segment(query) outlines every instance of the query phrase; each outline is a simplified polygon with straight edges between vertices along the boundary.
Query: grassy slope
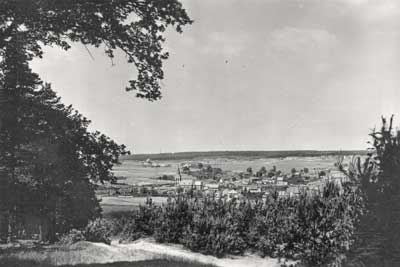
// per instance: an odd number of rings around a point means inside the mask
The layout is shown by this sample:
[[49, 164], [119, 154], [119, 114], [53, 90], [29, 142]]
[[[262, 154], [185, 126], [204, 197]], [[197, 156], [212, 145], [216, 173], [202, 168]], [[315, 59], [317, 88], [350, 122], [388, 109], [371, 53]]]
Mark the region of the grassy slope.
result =
[[189, 259], [174, 257], [167, 255], [156, 258], [157, 255], [148, 251], [138, 249], [134, 249], [130, 251], [126, 250], [121, 253], [118, 249], [100, 243], [80, 242], [68, 247], [58, 246], [43, 247], [37, 245], [32, 247], [23, 245], [20, 247], [0, 247], [0, 267], [53, 267], [57, 266], [68, 267], [158, 267], [212, 267], [215, 265], [194, 262]]
[[[60, 267], [190, 267], [212, 267], [212, 265], [206, 265], [198, 263], [189, 262], [173, 260], [146, 260], [148, 261], [128, 262], [121, 262], [101, 264], [92, 264], [86, 265], [88, 264], [68, 265], [60, 265]], [[53, 267], [54, 265], [48, 263], [29, 260], [25, 260], [13, 258], [4, 258], [0, 260], [0, 266], [3, 267]]]
[[219, 258], [190, 251], [181, 245], [171, 244], [160, 244], [151, 239], [142, 239], [131, 243], [125, 244], [120, 244], [115, 241], [110, 246], [100, 243], [94, 243], [82, 241], [69, 246], [25, 247], [19, 247], [0, 249], [0, 266], [37, 267], [50, 267], [59, 266], [70, 267], [74, 266], [83, 267], [101, 267], [105, 266], [118, 267], [154, 266], [167, 267], [173, 266], [180, 267], [243, 267], [241, 266], [256, 267], [264, 266], [273, 267], [277, 267], [282, 266], [278, 259], [267, 257], [263, 258], [258, 255], [252, 254]]

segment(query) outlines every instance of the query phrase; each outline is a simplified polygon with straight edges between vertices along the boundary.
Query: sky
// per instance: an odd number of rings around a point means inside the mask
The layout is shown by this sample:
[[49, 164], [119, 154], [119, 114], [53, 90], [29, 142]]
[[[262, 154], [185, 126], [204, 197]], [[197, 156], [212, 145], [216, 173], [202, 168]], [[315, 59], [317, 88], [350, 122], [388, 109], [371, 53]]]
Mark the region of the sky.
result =
[[400, 0], [228, 0], [182, 0], [183, 5], [195, 23], [184, 28], [183, 35], [170, 30], [166, 34], [165, 50], [170, 52], [170, 57], [164, 64], [165, 78], [162, 82], [163, 99], [153, 102], [135, 98], [134, 93], [125, 92], [125, 87], [136, 74], [135, 69], [126, 63], [126, 58], [122, 53], [118, 53], [113, 66], [101, 49], [89, 47], [92, 57], [82, 45], [76, 44], [67, 53], [58, 48], [45, 48], [44, 59], [32, 61], [32, 67], [45, 82], [50, 82], [65, 104], [71, 104], [92, 121], [91, 129], [101, 131], [120, 143], [126, 144], [132, 153], [149, 153], [191, 151], [236, 150], [297, 150], [306, 149], [327, 150], [364, 149], [368, 147], [368, 135], [375, 126], [380, 127], [380, 115], [389, 116], [395, 113], [395, 122], [400, 125]]

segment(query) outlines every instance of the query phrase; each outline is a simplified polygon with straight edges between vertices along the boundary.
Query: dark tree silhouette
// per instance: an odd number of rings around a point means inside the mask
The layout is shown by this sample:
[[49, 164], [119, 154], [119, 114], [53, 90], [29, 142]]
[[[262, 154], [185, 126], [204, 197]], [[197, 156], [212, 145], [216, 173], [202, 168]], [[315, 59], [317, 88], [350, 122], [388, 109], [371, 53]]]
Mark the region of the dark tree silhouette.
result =
[[400, 132], [393, 129], [393, 115], [388, 122], [385, 118], [382, 118], [382, 127], [378, 130], [374, 130], [370, 135], [372, 138], [372, 145], [366, 158], [355, 157], [350, 161], [348, 169], [343, 166], [343, 159], [338, 160], [338, 168], [350, 178], [350, 183], [356, 185], [362, 190], [364, 197], [366, 210], [364, 215], [361, 219], [357, 232], [357, 241], [353, 249], [348, 258], [346, 266], [399, 266], [400, 262], [399, 254], [400, 234], [400, 180], [399, 176], [400, 172]]
[[[180, 33], [183, 26], [192, 22], [187, 15], [180, 2], [176, 0], [142, 0], [120, 0], [116, 1], [80, 0], [63, 1], [47, 0], [2, 0], [0, 4], [0, 145], [1, 205], [8, 219], [7, 228], [7, 239], [10, 240], [19, 206], [20, 180], [25, 177], [27, 181], [25, 185], [32, 181], [46, 192], [59, 188], [56, 181], [50, 179], [50, 183], [40, 183], [33, 177], [54, 177], [54, 173], [49, 172], [44, 160], [32, 161], [33, 155], [38, 159], [48, 154], [52, 168], [65, 174], [64, 178], [70, 177], [104, 180], [113, 179], [109, 171], [124, 149], [100, 133], [90, 133], [86, 131], [88, 121], [69, 107], [64, 107], [29, 67], [29, 62], [36, 57], [43, 57], [43, 46], [57, 46], [68, 51], [73, 42], [104, 48], [105, 53], [112, 59], [116, 50], [121, 50], [126, 54], [128, 62], [134, 65], [137, 71], [137, 79], [129, 81], [126, 90], [136, 90], [136, 96], [152, 101], [161, 98], [159, 82], [163, 79], [162, 62], [168, 57], [168, 53], [161, 48], [164, 41], [163, 33], [168, 26], [172, 26]], [[51, 160], [58, 158], [53, 155], [63, 158], [69, 157], [71, 164], [79, 164], [64, 168]], [[49, 217], [54, 219], [58, 205], [51, 197], [43, 197], [47, 202], [53, 204]], [[42, 98], [35, 97], [39, 91], [48, 95]], [[86, 191], [90, 193], [94, 190], [89, 186]], [[22, 171], [27, 171], [30, 175], [23, 175]], [[32, 109], [39, 106], [39, 110]], [[72, 174], [68, 170], [77, 172]]]

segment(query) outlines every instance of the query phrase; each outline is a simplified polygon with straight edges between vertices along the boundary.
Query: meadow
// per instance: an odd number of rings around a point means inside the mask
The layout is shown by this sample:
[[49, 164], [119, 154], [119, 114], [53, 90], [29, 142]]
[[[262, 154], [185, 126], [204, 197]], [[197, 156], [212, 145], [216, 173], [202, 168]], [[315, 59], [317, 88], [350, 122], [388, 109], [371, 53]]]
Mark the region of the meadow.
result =
[[[98, 196], [101, 200], [101, 205], [103, 212], [102, 212], [104, 216], [109, 216], [118, 213], [123, 212], [127, 212], [138, 209], [140, 205], [143, 205], [146, 201], [147, 197], [128, 197], [108, 196]], [[156, 204], [161, 204], [166, 202], [167, 198], [165, 197], [152, 197], [152, 201]]]

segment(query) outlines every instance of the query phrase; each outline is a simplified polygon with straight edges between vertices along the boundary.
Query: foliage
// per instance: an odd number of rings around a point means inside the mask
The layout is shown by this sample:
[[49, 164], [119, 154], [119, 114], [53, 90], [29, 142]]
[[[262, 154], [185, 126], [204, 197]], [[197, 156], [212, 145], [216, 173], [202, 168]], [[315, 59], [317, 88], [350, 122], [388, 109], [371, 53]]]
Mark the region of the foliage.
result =
[[[70, 106], [64, 106], [49, 85], [36, 80], [37, 86], [29, 89], [30, 94], [22, 94], [15, 97], [22, 103], [18, 113], [18, 121], [12, 122], [14, 126], [0, 132], [6, 136], [0, 143], [2, 149], [0, 157], [0, 165], [6, 166], [6, 172], [8, 185], [3, 188], [13, 195], [4, 194], [5, 198], [0, 202], [13, 212], [9, 217], [9, 225], [14, 226], [13, 234], [17, 232], [16, 225], [24, 222], [24, 213], [40, 218], [40, 226], [42, 230], [42, 239], [55, 241], [56, 233], [66, 233], [69, 229], [83, 227], [92, 219], [100, 215], [100, 207], [94, 192], [93, 182], [111, 181], [115, 178], [110, 171], [114, 164], [118, 164], [119, 156], [127, 153], [124, 146], [119, 145], [109, 138], [97, 132], [91, 133], [87, 128], [90, 122]], [[11, 132], [12, 128], [18, 129], [18, 136]], [[28, 228], [29, 220], [21, 228]], [[4, 227], [2, 231], [4, 237]]]
[[123, 241], [127, 241], [136, 240], [142, 237], [149, 236], [153, 235], [155, 231], [155, 226], [157, 218], [159, 215], [160, 211], [159, 207], [155, 206], [151, 199], [148, 198], [145, 205], [141, 205], [138, 210], [133, 212], [129, 216], [126, 224], [122, 228], [121, 236]]
[[198, 179], [214, 179], [214, 180], [218, 179], [219, 176], [223, 174], [223, 172], [221, 168], [212, 167], [211, 165], [204, 166], [202, 164], [200, 169], [195, 171], [190, 170], [190, 168], [186, 169], [182, 169], [184, 170], [184, 173], [186, 173]]
[[247, 218], [240, 216], [242, 212], [236, 208], [236, 202], [228, 202], [209, 198], [202, 201], [197, 200], [193, 202], [193, 217], [184, 230], [185, 231], [181, 242], [186, 246], [192, 250], [207, 254], [211, 254], [220, 257], [227, 253], [236, 254], [242, 254], [247, 247], [245, 240], [245, 234], [242, 220]]
[[164, 180], [174, 181], [175, 180], [175, 176], [173, 175], [167, 175], [165, 174], [161, 176], [157, 179]]
[[33, 0], [35, 1], [3, 0], [0, 5], [0, 54], [13, 42], [9, 40], [18, 34], [25, 47], [28, 59], [35, 57], [42, 57], [43, 52], [42, 47], [47, 45], [60, 47], [65, 50], [70, 49], [72, 41], [97, 47], [104, 47], [105, 54], [112, 59], [116, 50], [122, 50], [127, 56], [127, 60], [137, 68], [137, 78], [130, 81], [127, 90], [137, 90], [136, 96], [156, 101], [161, 95], [159, 81], [163, 79], [162, 61], [168, 58], [168, 53], [162, 50], [162, 44], [165, 40], [163, 34], [168, 26], [173, 26], [178, 32], [182, 32], [182, 27], [192, 22], [187, 15], [180, 2], [176, 0], [159, 1], [155, 0], [138, 1], [134, 0], [112, 1], [83, 0], [73, 1]]
[[251, 167], [248, 167], [246, 170], [247, 173], [251, 175], [252, 173], [253, 175], [253, 171]]
[[393, 129], [393, 115], [388, 122], [385, 118], [382, 118], [382, 127], [378, 130], [374, 129], [370, 135], [372, 138], [372, 145], [367, 156], [363, 160], [359, 157], [353, 158], [348, 169], [344, 168], [339, 160], [339, 165], [343, 172], [347, 174], [353, 183], [358, 185], [365, 197], [367, 212], [361, 219], [360, 225], [357, 231], [357, 242], [354, 248], [349, 255], [348, 266], [376, 266], [377, 264], [388, 266], [398, 266], [400, 263], [399, 253], [400, 235], [400, 223], [398, 219], [400, 215], [400, 181], [399, 177], [400, 169], [400, 132]]
[[163, 206], [162, 210], [155, 219], [154, 228], [154, 235], [155, 239], [159, 242], [163, 242], [178, 243], [181, 239], [183, 234], [183, 230], [188, 222], [192, 220], [192, 214], [190, 210], [191, 206], [187, 199], [186, 195], [179, 195], [174, 199], [169, 197], [166, 204]]
[[[353, 241], [353, 233], [359, 217], [363, 209], [361, 197], [358, 190], [348, 185], [341, 187], [332, 183], [327, 183], [324, 189], [318, 194], [304, 192], [298, 197], [278, 197], [277, 193], [271, 195], [264, 201], [260, 199], [253, 200], [229, 201], [210, 197], [202, 198], [191, 198], [188, 194], [169, 199], [168, 203], [160, 207], [156, 207], [151, 203], [132, 212], [130, 221], [126, 227], [124, 233], [133, 239], [144, 235], [153, 235], [158, 242], [168, 242], [182, 244], [192, 250], [221, 257], [227, 254], [242, 254], [247, 250], [255, 250], [265, 256], [284, 257], [299, 259], [314, 266], [330, 262], [349, 249]], [[144, 233], [143, 226], [151, 228]]]
[[69, 232], [61, 236], [60, 240], [57, 243], [63, 246], [68, 246], [80, 241], [85, 241], [86, 239], [84, 233], [80, 230], [75, 229], [71, 229]]
[[84, 236], [86, 241], [95, 242], [100, 242], [108, 244], [112, 243], [110, 239], [112, 227], [107, 220], [106, 220], [98, 218], [94, 220], [89, 222], [84, 231]]
[[[136, 90], [136, 96], [150, 100], [158, 100], [161, 96], [159, 83], [163, 78], [162, 64], [169, 54], [162, 49], [164, 31], [171, 25], [180, 33], [183, 26], [192, 23], [179, 1], [175, 0], [157, 1], [153, 0], [141, 1], [128, 0], [118, 1], [67, 1], [39, 0], [27, 1], [5, 0], [0, 2], [0, 173], [2, 179], [0, 205], [6, 222], [0, 222], [0, 234], [8, 242], [18, 230], [16, 226], [24, 223], [21, 214], [28, 212], [33, 216], [40, 217], [40, 229], [46, 229], [43, 238], [53, 241], [57, 233], [65, 233], [72, 228], [85, 226], [88, 221], [99, 215], [100, 210], [92, 182], [115, 181], [110, 169], [117, 163], [120, 155], [126, 154], [125, 148], [99, 132], [88, 132], [87, 127], [90, 122], [71, 107], [64, 106], [47, 84], [43, 84], [38, 75], [29, 68], [29, 62], [36, 57], [42, 58], [44, 46], [57, 46], [67, 50], [71, 47], [71, 43], [76, 42], [97, 47], [103, 46], [107, 55], [112, 60], [115, 50], [121, 50], [126, 54], [128, 62], [133, 64], [137, 71], [137, 78], [128, 82], [127, 90]], [[30, 206], [28, 199], [36, 199]]]
[[267, 171], [265, 167], [263, 166], [262, 166], [259, 171], [256, 172], [256, 176], [259, 177], [265, 176], [267, 173]]
[[99, 218], [90, 221], [87, 226], [79, 230], [74, 228], [67, 233], [63, 234], [58, 242], [59, 245], [67, 246], [80, 241], [101, 242], [101, 243], [110, 244], [111, 240], [110, 238], [113, 233], [113, 226], [112, 221]]

